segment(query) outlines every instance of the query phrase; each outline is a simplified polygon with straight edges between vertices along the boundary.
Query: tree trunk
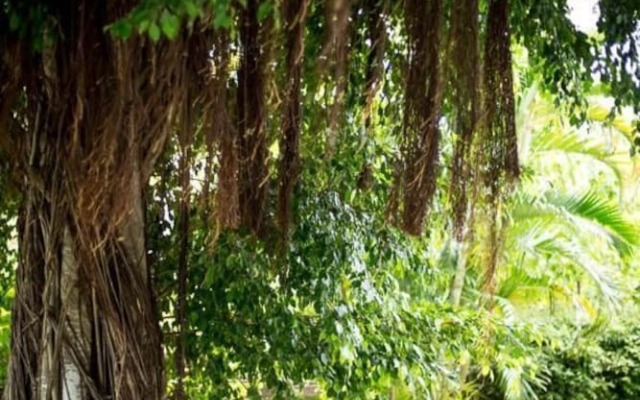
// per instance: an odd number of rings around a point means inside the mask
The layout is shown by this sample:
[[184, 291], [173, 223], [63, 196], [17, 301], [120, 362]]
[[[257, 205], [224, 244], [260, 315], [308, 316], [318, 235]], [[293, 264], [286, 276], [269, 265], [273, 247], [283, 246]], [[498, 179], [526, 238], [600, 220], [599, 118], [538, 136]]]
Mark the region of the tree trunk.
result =
[[[452, 237], [452, 248], [456, 255], [456, 267], [454, 276], [451, 282], [450, 290], [449, 303], [456, 308], [460, 305], [466, 272], [466, 261], [467, 263], [466, 253], [468, 245], [467, 240], [468, 235], [462, 234], [463, 239], [459, 241]], [[440, 395], [440, 400], [447, 400], [454, 391], [450, 386], [446, 376], [442, 376], [442, 387]], [[464, 362], [458, 365], [459, 381], [460, 388], [464, 386], [468, 371], [468, 365]], [[447, 363], [443, 356], [441, 363]]]
[[[18, 289], [14, 311], [12, 331], [12, 354], [4, 399], [74, 400], [112, 398], [117, 399], [160, 399], [163, 390], [160, 336], [145, 258], [142, 194], [138, 167], [133, 168], [128, 192], [123, 194], [127, 210], [123, 223], [112, 235], [102, 238], [107, 244], [95, 259], [87, 258], [82, 240], [86, 240], [81, 227], [72, 221], [61, 228], [55, 225], [62, 223], [44, 212], [24, 214], [20, 239], [21, 261], [18, 272]], [[48, 205], [56, 214], [67, 205], [53, 203]], [[37, 206], [31, 197], [25, 206], [26, 210], [35, 210]]]
[[135, 35], [126, 41], [114, 39], [105, 28], [127, 14], [139, 3], [135, 0], [110, 1], [78, 0], [73, 2], [49, 2], [46, 19], [55, 27], [46, 32], [52, 36], [41, 53], [21, 52], [19, 57], [3, 57], [2, 69], [19, 72], [17, 87], [22, 101], [16, 102], [9, 96], [0, 96], [0, 110], [11, 109], [10, 115], [19, 115], [19, 124], [11, 124], [29, 131], [11, 132], [16, 174], [21, 173], [23, 198], [19, 228], [20, 253], [12, 321], [11, 353], [5, 400], [82, 400], [86, 399], [155, 400], [162, 398], [164, 390], [161, 339], [152, 285], [146, 261], [143, 191], [154, 164], [178, 115], [178, 105], [183, 103], [187, 53], [185, 39], [151, 41], [147, 37]]
[[[86, 369], [90, 336], [88, 334], [90, 329], [87, 306], [80, 294], [79, 287], [79, 270], [77, 261], [75, 257], [73, 243], [68, 228], [64, 228], [61, 252], [61, 267], [59, 271], [50, 270], [46, 271], [47, 283], [44, 295], [45, 309], [43, 323], [43, 343], [44, 347], [41, 353], [41, 364], [39, 373], [40, 393], [39, 398], [43, 400], [59, 397], [52, 394], [61, 391], [61, 399], [66, 400], [83, 399], [83, 394], [81, 378], [81, 368]], [[66, 314], [66, 320], [65, 324], [73, 335], [77, 350], [76, 354], [68, 347], [63, 345], [56, 345], [56, 321], [61, 312]], [[78, 362], [73, 362], [75, 354]]]
[[466, 272], [466, 257], [467, 243], [463, 240], [461, 243], [454, 239], [453, 242], [454, 243], [453, 247], [457, 256], [456, 261], [456, 268], [454, 276], [451, 283], [450, 296], [450, 304], [456, 307], [460, 305], [461, 298]]

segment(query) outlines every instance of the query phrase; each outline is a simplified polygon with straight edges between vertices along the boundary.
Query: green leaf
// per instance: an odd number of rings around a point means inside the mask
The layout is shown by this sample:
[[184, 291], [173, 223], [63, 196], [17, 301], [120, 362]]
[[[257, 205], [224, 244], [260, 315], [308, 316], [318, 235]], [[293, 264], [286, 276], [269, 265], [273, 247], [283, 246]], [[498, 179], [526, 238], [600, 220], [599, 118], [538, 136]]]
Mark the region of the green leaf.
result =
[[233, 22], [231, 17], [228, 13], [226, 9], [222, 8], [221, 10], [220, 6], [215, 14], [213, 24], [215, 28], [229, 28]]
[[165, 10], [162, 14], [160, 21], [160, 25], [163, 33], [170, 39], [175, 39], [179, 32], [180, 25], [180, 21], [178, 17], [172, 14]]
[[261, 21], [268, 17], [272, 10], [272, 6], [270, 2], [268, 1], [264, 1], [259, 7], [257, 14], [258, 20]]
[[184, 5], [186, 10], [187, 15], [192, 19], [194, 19], [200, 16], [201, 14], [201, 9], [192, 1], [185, 1]]
[[149, 29], [150, 23], [148, 20], [142, 20], [138, 26], [138, 30], [139, 34], [143, 34], [144, 33]]
[[117, 20], [111, 27], [111, 31], [114, 36], [122, 39], [126, 39], [130, 37], [132, 33], [132, 28], [131, 24], [127, 22], [122, 20]]
[[638, 238], [639, 233], [635, 226], [626, 220], [622, 211], [618, 205], [602, 198], [592, 191], [587, 193], [570, 197], [557, 195], [548, 197], [550, 203], [561, 207], [573, 215], [598, 225], [603, 228], [605, 233], [609, 236], [615, 247], [623, 254], [630, 254], [630, 246], [636, 246], [640, 245]]
[[21, 18], [18, 13], [12, 13], [10, 17], [9, 24], [10, 30], [15, 31], [19, 29], [22, 23]]
[[160, 35], [160, 29], [156, 23], [152, 22], [149, 26], [148, 31], [149, 37], [155, 42], [159, 41]]

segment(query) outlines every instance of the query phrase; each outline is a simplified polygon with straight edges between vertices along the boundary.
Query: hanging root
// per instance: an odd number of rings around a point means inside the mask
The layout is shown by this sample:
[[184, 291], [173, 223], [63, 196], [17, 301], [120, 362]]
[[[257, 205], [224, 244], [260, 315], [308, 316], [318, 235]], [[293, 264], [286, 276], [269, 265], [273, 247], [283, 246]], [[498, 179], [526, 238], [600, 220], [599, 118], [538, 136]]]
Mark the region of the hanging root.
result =
[[283, 12], [286, 25], [286, 44], [287, 48], [286, 75], [281, 145], [283, 155], [280, 164], [280, 185], [278, 197], [278, 207], [277, 216], [279, 226], [285, 238], [292, 218], [292, 202], [293, 192], [299, 169], [299, 149], [301, 114], [301, 92], [302, 60], [304, 48], [304, 23], [306, 19], [308, 5], [308, 0], [285, 0], [283, 7]]
[[[385, 21], [389, 13], [389, 0], [374, 0], [365, 3], [365, 12], [367, 16], [367, 31], [370, 49], [367, 61], [364, 95], [364, 105], [363, 109], [364, 127], [370, 138], [373, 134], [371, 132], [371, 125], [372, 121], [371, 117], [374, 100], [378, 92], [383, 76], [383, 67], [384, 56], [387, 38], [387, 27]], [[358, 189], [363, 190], [369, 190], [373, 182], [373, 175], [370, 162], [366, 161], [363, 165], [359, 174], [357, 182]]]
[[208, 79], [208, 51], [211, 44], [210, 32], [201, 28], [199, 24], [195, 24], [196, 33], [187, 39], [188, 55], [181, 60], [185, 65], [187, 73], [180, 76], [185, 96], [180, 115], [181, 119], [178, 131], [179, 156], [178, 171], [180, 188], [179, 209], [177, 220], [177, 235], [176, 239], [177, 259], [177, 306], [175, 312], [175, 317], [178, 328], [175, 338], [175, 349], [174, 358], [177, 381], [174, 391], [174, 399], [179, 400], [186, 399], [185, 382], [187, 369], [186, 342], [187, 328], [188, 284], [191, 200], [191, 171], [193, 167], [193, 147], [196, 121], [203, 117], [201, 113], [202, 109], [207, 106], [207, 95], [209, 91], [201, 89], [207, 87]]
[[502, 245], [504, 241], [504, 227], [500, 220], [501, 216], [499, 210], [499, 206], [488, 209], [488, 220], [486, 238], [485, 237], [487, 250], [484, 261], [485, 268], [482, 285], [482, 292], [485, 296], [485, 305], [488, 309], [492, 309], [497, 280], [497, 274], [500, 262], [500, 255], [503, 249]]
[[240, 31], [241, 53], [240, 68], [238, 72], [237, 107], [237, 127], [239, 134], [239, 198], [241, 222], [259, 236], [264, 234], [268, 187], [268, 155], [266, 141], [264, 102], [264, 73], [263, 44], [267, 38], [260, 34], [260, 24], [257, 13], [258, 9], [258, 0], [248, 0], [246, 8], [240, 9]]
[[9, 40], [3, 33], [0, 33], [0, 46], [3, 50], [0, 56], [0, 152], [6, 152], [8, 156], [12, 156], [12, 140], [10, 132], [13, 118], [12, 112], [17, 101], [21, 93], [22, 72], [20, 66], [22, 47], [18, 41]]
[[493, 295], [499, 261], [498, 257], [502, 230], [498, 210], [519, 175], [519, 170], [515, 121], [515, 105], [508, 19], [508, 0], [492, 0], [489, 6], [484, 54], [484, 97], [483, 104], [486, 117], [482, 131], [482, 138], [477, 148], [481, 169], [480, 173], [483, 189], [480, 198], [488, 206], [489, 213], [488, 242], [490, 256], [487, 262], [484, 290], [486, 294]]
[[[239, 163], [238, 156], [239, 132], [231, 122], [227, 106], [228, 96], [229, 62], [229, 38], [228, 33], [219, 30], [214, 39], [213, 58], [210, 66], [212, 70], [208, 88], [211, 98], [207, 103], [210, 112], [205, 119], [206, 123], [204, 139], [207, 152], [207, 171], [205, 183], [204, 195], [208, 197], [210, 180], [213, 173], [212, 167], [216, 143], [219, 148], [219, 167], [217, 173], [217, 184], [215, 195], [212, 226], [216, 227], [216, 232], [226, 229], [237, 229], [240, 223], [238, 176]], [[213, 238], [214, 242], [217, 236], [215, 232]]]
[[47, 398], [61, 389], [62, 377], [70, 368], [79, 374], [86, 397], [129, 400], [162, 398], [164, 385], [161, 340], [144, 246], [143, 188], [175, 122], [181, 120], [179, 105], [186, 100], [184, 85], [186, 43], [183, 37], [157, 43], [136, 35], [126, 41], [114, 40], [104, 28], [130, 11], [137, 1], [105, 2], [79, 1], [74, 7], [54, 2], [50, 3], [48, 12], [57, 25], [48, 32], [61, 35], [39, 55], [24, 53], [18, 65], [31, 78], [21, 83], [25, 101], [25, 119], [31, 134], [16, 136], [20, 170], [27, 185], [21, 220], [20, 259], [14, 315], [10, 384], [5, 394], [10, 399]]
[[510, 39], [508, 21], [508, 0], [492, 0], [489, 7], [485, 48], [484, 93], [485, 97], [484, 103], [486, 119], [486, 126], [482, 143], [485, 156], [484, 174], [483, 181], [492, 197], [499, 196], [501, 188], [505, 187], [505, 183], [519, 177], [519, 170], [515, 121], [515, 103], [513, 87], [512, 62], [510, 48]]
[[405, 21], [408, 40], [408, 62], [405, 92], [405, 108], [403, 132], [403, 154], [405, 162], [404, 180], [403, 184], [404, 200], [402, 215], [402, 229], [410, 234], [419, 235], [422, 231], [422, 225], [435, 192], [438, 169], [440, 132], [438, 125], [440, 116], [442, 95], [439, 62], [441, 39], [442, 0], [406, 0], [405, 5]]
[[328, 124], [325, 154], [328, 159], [332, 157], [337, 141], [337, 132], [342, 113], [347, 80], [347, 67], [349, 48], [349, 38], [348, 31], [351, 6], [351, 0], [327, 0], [325, 6], [325, 35], [323, 47], [318, 60], [318, 76], [323, 76], [328, 69], [333, 81], [332, 85], [327, 85], [328, 90], [332, 90], [331, 95], [333, 100], [328, 111]]
[[469, 0], [465, 2], [458, 1], [452, 2], [449, 48], [450, 65], [449, 80], [453, 108], [454, 112], [453, 121], [453, 129], [457, 136], [455, 140], [453, 160], [451, 166], [451, 185], [450, 189], [451, 197], [454, 237], [459, 241], [463, 240], [467, 226], [467, 216], [470, 205], [469, 197], [473, 179], [473, 163], [470, 159], [470, 152], [474, 133], [478, 119], [479, 97], [479, 69], [480, 62], [478, 38], [479, 12], [478, 0]]

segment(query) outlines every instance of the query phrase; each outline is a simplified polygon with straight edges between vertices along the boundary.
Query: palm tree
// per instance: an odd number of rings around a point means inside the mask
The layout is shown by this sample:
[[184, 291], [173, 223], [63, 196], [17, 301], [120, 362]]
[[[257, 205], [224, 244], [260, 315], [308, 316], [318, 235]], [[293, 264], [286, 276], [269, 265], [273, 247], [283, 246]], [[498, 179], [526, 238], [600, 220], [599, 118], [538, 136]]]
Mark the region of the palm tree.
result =
[[[621, 295], [621, 271], [625, 261], [639, 243], [637, 230], [622, 208], [623, 193], [628, 187], [628, 176], [633, 170], [633, 164], [628, 156], [631, 134], [619, 117], [613, 129], [604, 130], [601, 125], [609, 118], [600, 105], [591, 107], [589, 114], [591, 121], [590, 128], [571, 128], [559, 117], [552, 104], [539, 94], [534, 84], [523, 95], [518, 112], [520, 156], [526, 175], [507, 208], [509, 222], [506, 228], [502, 266], [496, 291], [496, 305], [505, 315], [513, 317], [518, 310], [526, 314], [537, 313], [542, 305], [552, 314], [559, 305], [573, 304], [574, 309], [595, 316], [594, 300], [604, 306], [615, 307]], [[595, 133], [588, 130], [601, 130]]]

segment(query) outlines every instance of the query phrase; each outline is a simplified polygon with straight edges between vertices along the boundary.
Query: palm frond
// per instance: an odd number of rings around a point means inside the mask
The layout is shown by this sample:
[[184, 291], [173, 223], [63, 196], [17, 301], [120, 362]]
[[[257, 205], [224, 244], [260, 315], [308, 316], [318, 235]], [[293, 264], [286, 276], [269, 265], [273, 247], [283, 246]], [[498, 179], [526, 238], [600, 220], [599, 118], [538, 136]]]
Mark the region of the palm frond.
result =
[[608, 200], [603, 198], [594, 192], [590, 191], [581, 195], [569, 196], [565, 196], [555, 193], [546, 197], [549, 204], [568, 213], [574, 219], [578, 218], [581, 221], [587, 221], [596, 228], [601, 229], [621, 255], [629, 255], [635, 246], [640, 245], [639, 235], [640, 231], [625, 218], [622, 211], [618, 205]]
[[[522, 305], [526, 305], [529, 310], [533, 305], [545, 306], [549, 305], [549, 301], [553, 300], [554, 304], [569, 304], [570, 300], [573, 295], [566, 285], [559, 284], [555, 284], [548, 274], [542, 274], [535, 276], [529, 273], [529, 268], [522, 266], [517, 266], [509, 269], [507, 273], [499, 282], [496, 291], [496, 305], [503, 313], [508, 320], [514, 320], [515, 316]], [[540, 256], [536, 262], [540, 262]], [[540, 243], [546, 243], [546, 241], [538, 242]]]
[[624, 171], [622, 167], [615, 159], [616, 152], [601, 142], [592, 137], [586, 138], [575, 131], [559, 132], [562, 127], [553, 127], [553, 126], [536, 133], [532, 138], [531, 149], [531, 158], [536, 158], [547, 157], [549, 153], [556, 153], [568, 156], [588, 158], [597, 163], [605, 167], [615, 174], [617, 181], [621, 182], [624, 175]]
[[543, 206], [524, 203], [520, 203], [512, 210], [511, 217], [518, 223], [513, 223], [509, 230], [509, 234], [506, 239], [513, 241], [516, 246], [523, 251], [534, 256], [537, 255], [537, 246], [541, 243], [548, 241], [553, 241], [561, 233], [557, 223], [559, 218]]
[[512, 299], [518, 292], [527, 291], [538, 291], [542, 290], [546, 292], [550, 287], [550, 283], [547, 277], [539, 276], [533, 276], [527, 272], [524, 268], [518, 267], [514, 267], [509, 270], [509, 274], [505, 278], [501, 280], [499, 286], [496, 291], [496, 295], [500, 296], [506, 299]]
[[595, 259], [575, 240], [563, 237], [559, 237], [554, 241], [548, 241], [539, 246], [537, 250], [542, 254], [559, 257], [571, 264], [576, 268], [587, 274], [595, 284], [604, 299], [606, 304], [613, 307], [617, 306], [621, 290], [619, 284], [618, 272], [611, 265], [599, 262]]
[[623, 135], [628, 140], [630, 144], [634, 141], [635, 129], [630, 120], [620, 115], [611, 116], [611, 108], [600, 104], [595, 104], [590, 106], [587, 112], [587, 117], [589, 121], [605, 124], [614, 128]]
[[568, 224], [574, 226], [576, 232], [581, 232], [582, 236], [587, 232], [603, 238], [615, 248], [621, 256], [628, 256], [640, 243], [640, 231], [624, 217], [623, 212], [617, 204], [604, 198], [592, 191], [576, 195], [564, 195], [554, 192], [536, 196], [520, 193], [512, 208], [511, 214], [513, 219], [519, 221], [530, 219], [540, 220], [532, 226], [525, 226], [531, 232], [523, 233], [521, 241], [525, 248], [530, 248], [533, 240], [548, 240], [554, 237], [557, 230], [550, 228], [554, 224]]
[[518, 314], [517, 309], [514, 305], [509, 299], [502, 296], [496, 293], [493, 297], [494, 303], [496, 308], [501, 311], [501, 312], [504, 317], [505, 323], [508, 325], [512, 323], [517, 320]]
[[542, 383], [539, 378], [529, 376], [524, 366], [520, 365], [503, 365], [499, 367], [500, 385], [503, 391], [506, 400], [537, 400], [538, 398], [533, 386], [538, 387]]

